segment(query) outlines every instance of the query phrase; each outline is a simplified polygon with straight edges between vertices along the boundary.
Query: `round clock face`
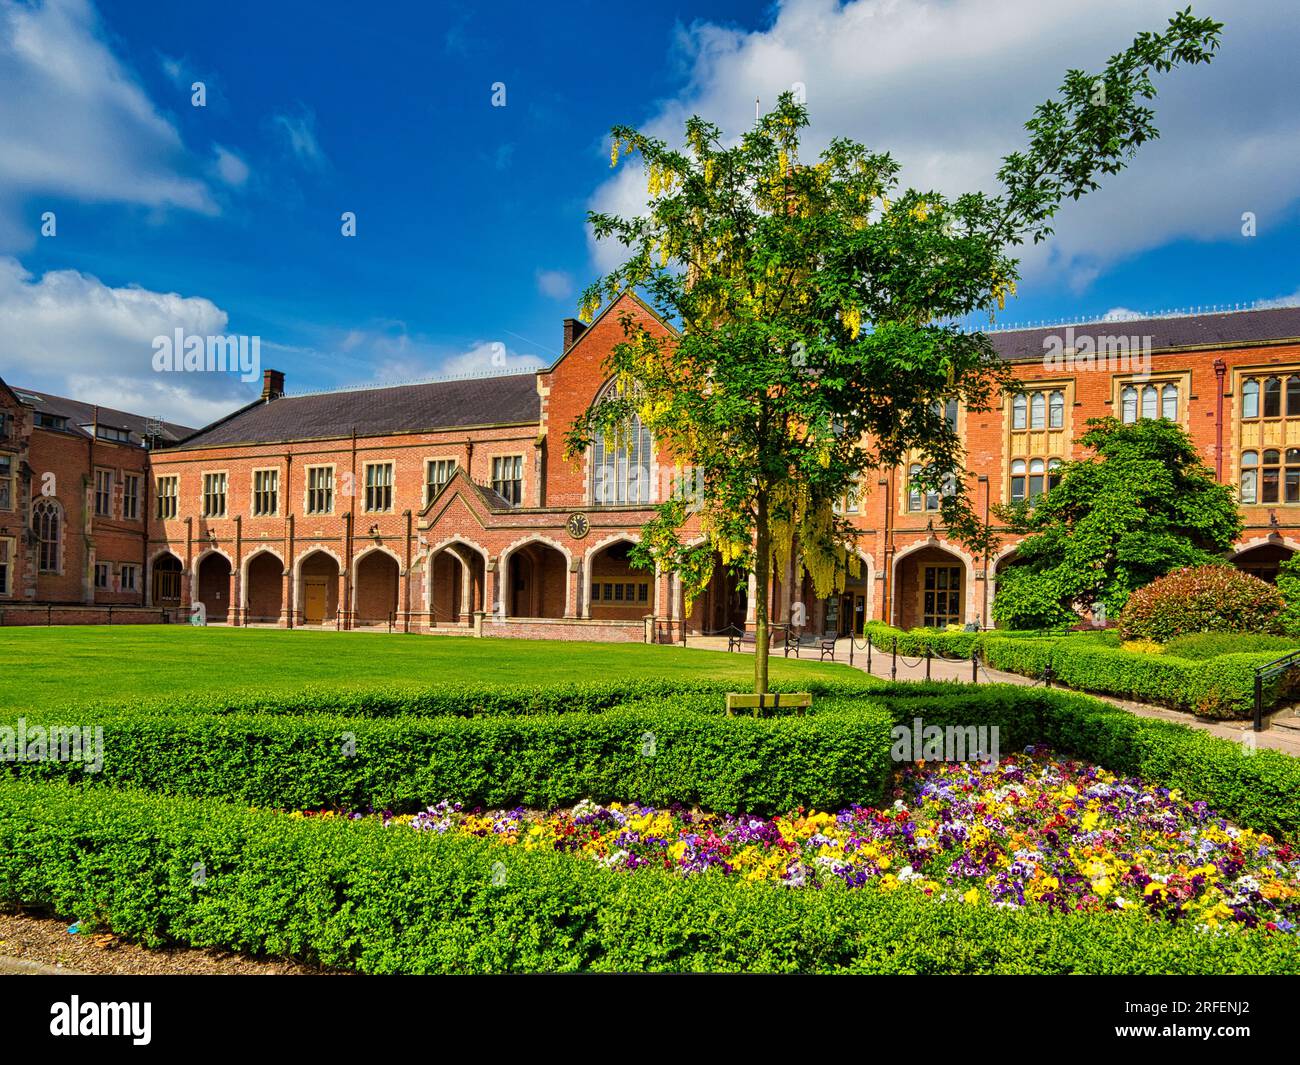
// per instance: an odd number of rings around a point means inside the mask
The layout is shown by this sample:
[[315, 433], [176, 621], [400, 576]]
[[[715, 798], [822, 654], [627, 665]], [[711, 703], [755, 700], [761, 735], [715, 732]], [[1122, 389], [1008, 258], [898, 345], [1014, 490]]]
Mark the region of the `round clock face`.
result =
[[589, 521], [585, 515], [580, 513], [575, 513], [570, 516], [566, 523], [566, 528], [569, 534], [576, 539], [584, 538], [590, 530], [590, 526]]

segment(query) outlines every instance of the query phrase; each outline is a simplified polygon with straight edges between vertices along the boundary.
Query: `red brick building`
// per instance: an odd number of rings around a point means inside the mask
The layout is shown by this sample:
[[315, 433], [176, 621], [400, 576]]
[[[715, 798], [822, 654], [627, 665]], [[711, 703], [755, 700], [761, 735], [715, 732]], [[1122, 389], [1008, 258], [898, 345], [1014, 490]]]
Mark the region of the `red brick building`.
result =
[[[414, 631], [636, 640], [722, 630], [752, 620], [753, 589], [720, 572], [686, 617], [676, 575], [635, 571], [626, 554], [674, 476], [639, 425], [607, 451], [602, 442], [577, 462], [563, 457], [563, 438], [574, 417], [609, 385], [603, 367], [626, 313], [663, 335], [672, 331], [634, 297], [624, 296], [587, 327], [566, 319], [563, 353], [551, 367], [535, 373], [286, 397], [283, 375], [267, 370], [261, 399], [187, 438], [138, 456], [150, 470], [147, 551], [136, 529], [133, 558], [143, 558], [146, 603], [185, 614], [200, 602], [208, 620], [236, 624], [382, 626]], [[1050, 489], [1056, 466], [1080, 454], [1075, 442], [1089, 417], [1169, 417], [1186, 427], [1221, 480], [1240, 488], [1247, 530], [1233, 557], [1238, 565], [1268, 578], [1300, 543], [1300, 307], [996, 332], [990, 338], [1027, 389], [985, 414], [951, 408], [968, 448], [967, 486], [980, 509]], [[773, 590], [772, 616], [784, 619], [802, 601], [813, 629], [844, 632], [871, 617], [905, 625], [988, 622], [999, 571], [1015, 561], [1012, 541], [991, 557], [974, 557], [947, 537], [938, 517], [939, 498], [911, 491], [906, 467], [863, 480], [860, 494], [841, 504], [860, 529], [861, 574], [839, 596], [816, 602], [808, 579], [795, 586], [794, 563]], [[83, 599], [93, 562], [77, 557]]]
[[148, 448], [176, 442], [194, 431], [183, 426], [154, 422], [141, 416], [11, 386], [0, 380], [0, 624], [160, 620], [156, 611], [139, 609], [147, 606], [148, 519], [151, 495]]

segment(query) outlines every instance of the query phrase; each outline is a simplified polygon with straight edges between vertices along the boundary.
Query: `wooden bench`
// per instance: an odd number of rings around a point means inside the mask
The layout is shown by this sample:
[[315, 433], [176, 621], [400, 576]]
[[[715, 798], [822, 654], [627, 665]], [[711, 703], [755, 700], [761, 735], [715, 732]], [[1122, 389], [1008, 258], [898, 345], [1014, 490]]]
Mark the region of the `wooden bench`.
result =
[[796, 658], [800, 657], [800, 651], [804, 648], [819, 650], [821, 662], [829, 657], [831, 661], [835, 661], [836, 637], [832, 635], [825, 635], [819, 636], [809, 633], [796, 634], [792, 631], [787, 633], [785, 644], [785, 655], [787, 659], [792, 650], [795, 654]]
[[[728, 652], [738, 651], [744, 648], [751, 648], [756, 646], [756, 637], [754, 632], [750, 631], [734, 632], [728, 634]], [[783, 630], [777, 627], [770, 627], [769, 632], [769, 643], [768, 652], [770, 655]]]
[[735, 716], [736, 710], [749, 710], [757, 717], [764, 709], [795, 708], [801, 716], [811, 707], [812, 697], [807, 691], [798, 693], [767, 693], [763, 695], [736, 693], [728, 693], [726, 705], [727, 716]]

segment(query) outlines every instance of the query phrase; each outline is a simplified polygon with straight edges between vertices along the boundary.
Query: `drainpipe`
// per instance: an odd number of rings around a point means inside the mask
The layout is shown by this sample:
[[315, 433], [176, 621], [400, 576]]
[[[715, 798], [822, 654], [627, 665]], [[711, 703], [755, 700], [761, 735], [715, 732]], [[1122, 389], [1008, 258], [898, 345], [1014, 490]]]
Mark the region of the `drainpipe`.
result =
[[1216, 399], [1215, 430], [1216, 434], [1215, 455], [1215, 473], [1217, 481], [1222, 482], [1223, 476], [1223, 431], [1224, 423], [1223, 419], [1226, 364], [1222, 358], [1217, 358], [1213, 365], [1216, 377]]
[[882, 598], [883, 618], [886, 624], [893, 625], [893, 601], [892, 562], [894, 549], [893, 540], [892, 510], [893, 502], [893, 476], [892, 471], [890, 476], [877, 482], [883, 487], [884, 513], [883, 528], [884, 532], [883, 567], [884, 586]]
[[405, 600], [404, 631], [410, 633], [410, 599], [411, 581], [413, 516], [411, 510], [407, 508], [404, 513], [406, 528], [405, 567]]
[[[983, 572], [984, 576], [982, 594], [982, 610], [980, 622], [982, 628], [990, 628], [989, 621], [989, 584], [990, 576], [989, 565], [990, 561], [988, 544], [986, 540], [983, 556]], [[978, 482], [984, 485], [984, 523], [986, 534], [989, 526], [990, 508], [990, 482], [987, 475], [978, 475]]]

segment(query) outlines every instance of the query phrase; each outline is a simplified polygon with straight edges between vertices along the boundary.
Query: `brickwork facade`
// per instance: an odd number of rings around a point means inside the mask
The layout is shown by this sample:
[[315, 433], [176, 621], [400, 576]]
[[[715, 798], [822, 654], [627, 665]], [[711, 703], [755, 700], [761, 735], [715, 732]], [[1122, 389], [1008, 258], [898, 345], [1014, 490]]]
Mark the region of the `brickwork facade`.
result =
[[[634, 297], [623, 296], [587, 327], [566, 319], [564, 354], [538, 374], [313, 397], [285, 397], [283, 376], [268, 370], [261, 400], [206, 430], [154, 450], [39, 428], [18, 393], [0, 388], [0, 407], [10, 417], [0, 447], [14, 471], [7, 510], [0, 480], [0, 545], [11, 544], [7, 584], [0, 584], [0, 603], [133, 604], [231, 624], [388, 628], [467, 635], [673, 640], [688, 632], [735, 630], [753, 622], [754, 585], [721, 572], [687, 612], [676, 575], [632, 570], [627, 552], [669, 485], [666, 455], [640, 477], [601, 481], [593, 456], [564, 457], [567, 426], [608, 386], [604, 361], [623, 334], [623, 316], [670, 337], [672, 331]], [[991, 338], [1026, 390], [989, 412], [955, 411], [967, 451], [966, 487], [980, 510], [1049, 490], [1056, 465], [1082, 455], [1076, 441], [1090, 417], [1169, 417], [1185, 427], [1220, 480], [1240, 488], [1246, 530], [1233, 561], [1268, 579], [1300, 543], [1300, 309], [1130, 322], [1121, 330], [1145, 334], [1142, 361], [1043, 358], [1053, 334], [1009, 331]], [[871, 617], [903, 625], [988, 624], [998, 574], [1016, 555], [1011, 538], [992, 557], [975, 557], [945, 535], [934, 499], [911, 490], [908, 468], [864, 476], [859, 496], [843, 504], [859, 530], [860, 572], [838, 596], [819, 601], [793, 559], [772, 590], [772, 615], [818, 631], [850, 631]], [[52, 473], [64, 530], [56, 569], [44, 570], [36, 510], [50, 511], [40, 494], [43, 474]], [[139, 475], [138, 519], [123, 499], [127, 477]], [[121, 567], [141, 567], [135, 590], [122, 585]]]

